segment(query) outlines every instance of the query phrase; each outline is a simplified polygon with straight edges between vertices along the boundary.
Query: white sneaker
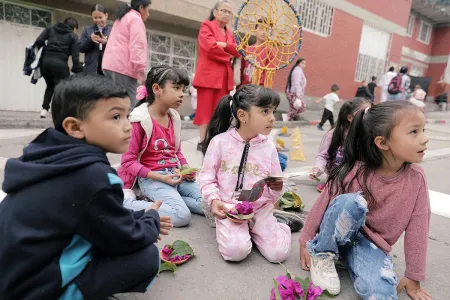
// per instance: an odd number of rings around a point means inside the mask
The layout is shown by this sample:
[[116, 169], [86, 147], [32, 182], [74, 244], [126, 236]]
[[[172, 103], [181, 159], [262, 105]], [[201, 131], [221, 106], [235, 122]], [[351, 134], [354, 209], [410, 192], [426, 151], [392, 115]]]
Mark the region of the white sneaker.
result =
[[186, 121], [190, 121], [190, 117], [189, 116], [185, 116], [184, 119]]
[[315, 286], [320, 286], [323, 290], [327, 290], [330, 294], [335, 295], [340, 294], [340, 281], [335, 267], [334, 258], [334, 254], [328, 253], [320, 253], [315, 256], [311, 256], [311, 265], [310, 270], [311, 276], [311, 280]]
[[48, 110], [44, 109], [43, 108], [40, 114], [40, 118], [46, 118], [48, 113]]

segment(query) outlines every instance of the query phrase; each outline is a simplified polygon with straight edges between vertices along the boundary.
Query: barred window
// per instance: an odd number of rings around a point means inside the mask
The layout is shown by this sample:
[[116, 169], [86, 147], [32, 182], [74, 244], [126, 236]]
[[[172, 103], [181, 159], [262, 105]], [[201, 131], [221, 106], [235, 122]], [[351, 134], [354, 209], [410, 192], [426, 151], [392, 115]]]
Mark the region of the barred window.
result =
[[5, 2], [0, 2], [0, 19], [8, 22], [26, 25], [30, 25], [38, 27], [44, 28], [52, 24], [52, 12], [47, 10], [38, 9], [30, 7], [25, 6], [20, 4]]
[[411, 15], [409, 17], [407, 30], [407, 34], [410, 38], [413, 34], [415, 25], [415, 20], [416, 20], [415, 16]]
[[333, 8], [329, 5], [319, 0], [300, 0], [298, 8], [303, 28], [308, 31], [311, 31], [320, 35], [327, 36], [331, 36], [331, 32], [333, 19]]
[[418, 36], [418, 40], [426, 44], [429, 44], [431, 36], [432, 26], [432, 25], [422, 20], [421, 20], [420, 24], [420, 28]]
[[149, 69], [154, 66], [163, 65], [167, 65], [179, 68], [184, 69], [190, 74], [194, 73], [197, 55], [196, 52], [196, 40], [182, 37], [179, 37], [164, 33], [156, 33], [148, 30], [149, 58]]

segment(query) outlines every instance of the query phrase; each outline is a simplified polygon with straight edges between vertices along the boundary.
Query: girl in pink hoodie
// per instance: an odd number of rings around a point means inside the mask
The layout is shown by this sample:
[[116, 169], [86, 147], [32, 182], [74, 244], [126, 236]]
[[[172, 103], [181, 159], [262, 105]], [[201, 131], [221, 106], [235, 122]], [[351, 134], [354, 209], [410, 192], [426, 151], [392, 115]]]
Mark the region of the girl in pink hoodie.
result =
[[252, 220], [247, 223], [235, 223], [226, 218], [224, 212], [232, 208], [239, 203], [235, 197], [235, 193], [244, 189], [248, 190], [258, 181], [272, 175], [282, 175], [276, 147], [267, 137], [273, 128], [275, 119], [274, 112], [280, 102], [279, 95], [270, 89], [254, 85], [246, 85], [241, 88], [232, 96], [226, 96], [222, 98], [209, 124], [203, 148], [204, 156], [204, 163], [199, 176], [201, 192], [207, 208], [206, 214], [212, 213], [216, 219], [216, 232], [219, 251], [224, 259], [228, 261], [240, 261], [246, 258], [252, 250], [252, 239], [264, 257], [271, 262], [282, 262], [289, 256], [291, 245], [291, 232], [289, 226], [279, 223], [273, 214], [274, 205], [283, 193], [283, 183], [281, 179], [268, 183], [261, 197], [253, 203], [255, 214]]
[[174, 227], [188, 226], [192, 213], [203, 214], [201, 206], [201, 193], [193, 175], [185, 175], [181, 177], [177, 173], [178, 168], [190, 168], [181, 151], [181, 122], [179, 114], [176, 110], [183, 102], [184, 90], [189, 84], [189, 78], [187, 73], [179, 69], [166, 66], [152, 67], [148, 74], [145, 86], [139, 86], [138, 91], [138, 97], [141, 101], [131, 113], [129, 119], [132, 124], [133, 130], [128, 152], [122, 155], [121, 168], [117, 171], [124, 183], [124, 206], [131, 209], [140, 210], [148, 208], [150, 202], [137, 200], [133, 188], [137, 185], [148, 199], [155, 200], [161, 200], [163, 203], [157, 212], [162, 216], [170, 216]]

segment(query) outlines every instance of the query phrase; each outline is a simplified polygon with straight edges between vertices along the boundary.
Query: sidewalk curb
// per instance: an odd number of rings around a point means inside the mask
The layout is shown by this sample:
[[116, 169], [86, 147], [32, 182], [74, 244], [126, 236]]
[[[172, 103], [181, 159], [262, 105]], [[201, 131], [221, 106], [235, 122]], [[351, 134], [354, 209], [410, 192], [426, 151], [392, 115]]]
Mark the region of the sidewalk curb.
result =
[[[1, 117], [0, 124], [0, 129], [43, 129], [53, 127], [52, 119], [29, 119], [13, 117], [6, 117]], [[319, 124], [319, 120], [314, 120], [310, 121], [306, 120], [300, 121], [291, 121], [287, 123], [280, 121], [275, 122], [274, 128], [280, 128], [286, 125], [290, 128], [300, 126], [304, 126], [315, 125]], [[193, 121], [186, 121], [182, 120], [181, 125], [182, 129], [198, 129], [198, 127], [191, 122]]]

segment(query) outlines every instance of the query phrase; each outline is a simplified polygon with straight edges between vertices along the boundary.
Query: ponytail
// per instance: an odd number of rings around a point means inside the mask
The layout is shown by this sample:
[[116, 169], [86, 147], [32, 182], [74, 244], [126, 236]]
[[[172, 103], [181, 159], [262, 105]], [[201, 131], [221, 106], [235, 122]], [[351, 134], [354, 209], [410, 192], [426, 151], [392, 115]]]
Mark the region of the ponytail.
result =
[[145, 8], [149, 5], [151, 4], [151, 0], [132, 0], [130, 4], [126, 4], [126, 3], [119, 6], [117, 10], [117, 19], [120, 20], [129, 12], [133, 9], [139, 12], [140, 5], [141, 6], [143, 6]]
[[235, 105], [231, 105], [233, 98], [231, 95], [225, 95], [220, 101], [208, 125], [205, 138], [202, 143], [202, 151], [204, 156], [210, 143], [213, 138], [217, 135], [227, 131], [231, 127], [233, 117], [232, 112], [232, 107]]
[[[369, 205], [369, 210], [374, 199], [373, 195], [369, 188], [369, 184], [368, 180], [369, 176], [382, 166], [384, 159], [383, 153], [375, 143], [375, 137], [383, 137], [385, 141], [389, 141], [392, 131], [401, 121], [404, 113], [408, 110], [416, 112], [419, 109], [408, 101], [391, 101], [379, 104], [365, 110], [361, 110], [355, 115], [344, 143], [344, 156], [341, 164], [333, 168], [327, 181], [330, 196], [347, 193], [355, 180], [362, 189], [365, 198]], [[346, 180], [349, 174], [352, 174], [350, 180]], [[404, 167], [411, 163], [405, 162]], [[357, 167], [355, 172], [352, 171]]]

